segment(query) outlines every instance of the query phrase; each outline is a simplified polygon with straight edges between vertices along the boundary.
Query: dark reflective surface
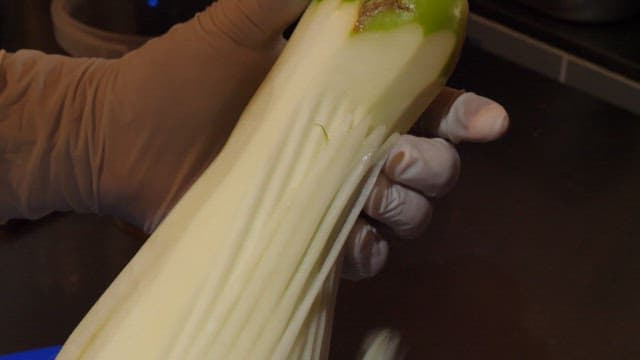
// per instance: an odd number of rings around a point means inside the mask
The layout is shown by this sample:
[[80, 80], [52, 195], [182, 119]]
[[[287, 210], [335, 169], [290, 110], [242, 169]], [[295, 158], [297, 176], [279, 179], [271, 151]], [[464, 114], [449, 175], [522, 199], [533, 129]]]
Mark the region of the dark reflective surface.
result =
[[452, 83], [498, 100], [509, 109], [513, 125], [507, 137], [494, 144], [460, 146], [463, 169], [459, 184], [449, 196], [439, 202], [431, 228], [422, 242], [396, 244], [388, 270], [378, 278], [362, 284], [344, 283], [337, 309], [337, 323], [334, 340], [336, 358], [351, 358], [365, 331], [374, 325], [396, 327], [404, 333], [410, 350], [410, 359], [640, 359], [640, 143], [640, 118], [614, 108], [473, 49], [467, 49]]
[[[629, 18], [622, 21], [593, 24], [578, 23], [556, 19], [534, 8], [543, 8], [552, 3], [558, 5], [563, 4], [578, 8], [582, 7], [595, 6], [607, 7], [619, 1], [565, 0], [469, 0], [472, 11], [477, 14], [499, 22], [514, 30], [518, 31], [571, 54], [604, 67], [635, 81], [640, 81], [640, 41], [636, 38], [640, 30], [640, 2], [625, 0], [637, 10], [627, 13]], [[582, 16], [587, 15], [573, 12], [573, 16]], [[531, 7], [519, 3], [528, 3]]]
[[[438, 201], [433, 224], [425, 238], [418, 242], [395, 244], [388, 269], [376, 279], [359, 283], [343, 283], [338, 301], [332, 359], [352, 359], [366, 331], [377, 326], [392, 326], [403, 332], [411, 359], [640, 359], [640, 195], [640, 119], [477, 50], [467, 48], [452, 84], [495, 98], [509, 108], [514, 126], [506, 138], [493, 144], [460, 146], [464, 169], [458, 186], [451, 195]], [[0, 353], [61, 343], [93, 302], [140, 245], [140, 238], [122, 231], [108, 219], [89, 216], [55, 216], [36, 223], [18, 224], [0, 231]]]
[[26, 223], [16, 224], [0, 229], [0, 320], [0, 354], [14, 351], [59, 344], [67, 337], [81, 318], [104, 290], [141, 244], [137, 237], [126, 234], [109, 219], [90, 216], [55, 215], [32, 224]]

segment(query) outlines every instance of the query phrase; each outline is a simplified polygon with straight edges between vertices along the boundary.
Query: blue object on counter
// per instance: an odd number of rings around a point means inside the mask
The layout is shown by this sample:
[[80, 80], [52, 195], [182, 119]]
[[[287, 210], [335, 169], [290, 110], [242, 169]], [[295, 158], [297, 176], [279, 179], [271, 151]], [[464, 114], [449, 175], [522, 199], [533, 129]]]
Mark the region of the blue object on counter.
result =
[[61, 349], [61, 346], [54, 346], [50, 347], [33, 350], [27, 351], [14, 353], [5, 355], [0, 355], [0, 360], [54, 360], [57, 355]]

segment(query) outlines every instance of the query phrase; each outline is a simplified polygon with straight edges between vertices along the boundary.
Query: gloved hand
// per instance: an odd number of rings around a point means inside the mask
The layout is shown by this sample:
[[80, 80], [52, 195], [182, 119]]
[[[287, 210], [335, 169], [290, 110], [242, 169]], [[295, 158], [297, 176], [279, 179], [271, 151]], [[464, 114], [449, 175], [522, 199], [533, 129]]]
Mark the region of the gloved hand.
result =
[[464, 93], [446, 88], [438, 97], [424, 115], [420, 123], [426, 126], [426, 131], [440, 138], [421, 138], [409, 135], [403, 135], [389, 153], [385, 165], [367, 202], [364, 211], [372, 221], [362, 217], [358, 220], [350, 234], [346, 247], [343, 269], [343, 277], [354, 280], [358, 280], [373, 276], [383, 268], [388, 255], [390, 239], [397, 237], [405, 239], [414, 239], [423, 234], [430, 220], [433, 210], [431, 199], [443, 196], [452, 188], [458, 176], [460, 165], [460, 159], [454, 147], [444, 139], [454, 142], [464, 141], [483, 142], [494, 140], [505, 133], [509, 122], [507, 114], [503, 107], [491, 100], [472, 93]]
[[[0, 55], [0, 159], [5, 170], [0, 173], [0, 218], [36, 218], [56, 210], [110, 214], [152, 231], [191, 184], [219, 152], [241, 112], [286, 43], [281, 32], [306, 8], [306, 0], [220, 0], [190, 21], [173, 28], [170, 32], [117, 60], [74, 59], [29, 51]], [[426, 224], [430, 210], [426, 196], [440, 195], [450, 186], [457, 170], [457, 155], [443, 140], [402, 140], [394, 150], [366, 210], [371, 217], [389, 226], [402, 236], [411, 236]], [[456, 140], [487, 140], [499, 133], [478, 129], [491, 128], [490, 121], [476, 119], [485, 106], [476, 106], [472, 95], [461, 97], [450, 116], [443, 121], [440, 115], [451, 98], [445, 91], [427, 115], [433, 117], [434, 134]], [[379, 254], [370, 261], [363, 255], [372, 231], [362, 231], [362, 220], [352, 236], [354, 266], [364, 275], [374, 274], [382, 262]], [[399, 204], [392, 211], [386, 204]], [[412, 157], [423, 159], [412, 163]]]
[[47, 55], [33, 51], [20, 51], [16, 54], [0, 53], [0, 220], [11, 218], [37, 218], [56, 210], [110, 214], [151, 231], [212, 159], [218, 154], [248, 101], [278, 56], [285, 42], [281, 34], [287, 25], [295, 20], [306, 6], [305, 0], [224, 0], [216, 3], [190, 21], [176, 26], [166, 34], [116, 60], [77, 58]]

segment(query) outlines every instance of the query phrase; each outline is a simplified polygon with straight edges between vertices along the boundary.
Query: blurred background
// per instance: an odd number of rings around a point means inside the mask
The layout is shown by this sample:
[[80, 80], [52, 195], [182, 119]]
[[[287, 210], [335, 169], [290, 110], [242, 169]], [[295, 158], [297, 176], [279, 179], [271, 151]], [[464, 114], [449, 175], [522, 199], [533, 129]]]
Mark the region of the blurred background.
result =
[[[72, 9], [69, 13], [77, 20], [92, 27], [111, 32], [155, 36], [161, 34], [174, 24], [187, 20], [197, 12], [205, 8], [212, 1], [208, 0], [111, 0], [109, 1], [65, 1]], [[33, 48], [54, 51], [60, 50], [55, 40], [50, 13], [51, 0], [0, 0], [0, 7], [1, 30], [0, 34], [3, 48], [14, 50], [21, 48]]]
[[[471, 0], [471, 14], [467, 44], [450, 85], [489, 96], [505, 105], [511, 116], [513, 125], [506, 137], [492, 144], [459, 146], [464, 166], [458, 187], [445, 199], [438, 199], [433, 223], [423, 240], [394, 244], [389, 266], [374, 280], [342, 284], [336, 312], [332, 359], [352, 359], [368, 329], [393, 326], [403, 334], [410, 359], [640, 359], [640, 187], [640, 1]], [[0, 230], [0, 354], [62, 343], [87, 310], [145, 240], [141, 231], [107, 217], [70, 214], [54, 214], [36, 221], [14, 221]], [[12, 51], [27, 47], [51, 53], [72, 54], [79, 48], [72, 34], [80, 30], [95, 34], [100, 41], [126, 38], [132, 44], [143, 43], [146, 37], [162, 34], [173, 24], [187, 19], [207, 5], [207, 0], [160, 0], [56, 1], [73, 21], [52, 12], [50, 0], [0, 0], [0, 47]], [[118, 48], [102, 56], [117, 57]], [[419, 123], [412, 132], [424, 136]]]

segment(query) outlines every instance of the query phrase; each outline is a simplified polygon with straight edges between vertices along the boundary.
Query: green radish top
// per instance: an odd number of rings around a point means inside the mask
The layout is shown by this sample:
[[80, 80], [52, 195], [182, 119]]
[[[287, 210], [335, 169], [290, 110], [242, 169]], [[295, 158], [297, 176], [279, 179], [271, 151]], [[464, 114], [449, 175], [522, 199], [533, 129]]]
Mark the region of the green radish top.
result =
[[386, 31], [411, 22], [417, 23], [423, 28], [425, 35], [444, 30], [451, 30], [458, 34], [464, 33], [464, 25], [467, 13], [467, 0], [342, 0], [346, 2], [361, 1], [360, 14], [354, 28], [354, 32], [381, 31]]

